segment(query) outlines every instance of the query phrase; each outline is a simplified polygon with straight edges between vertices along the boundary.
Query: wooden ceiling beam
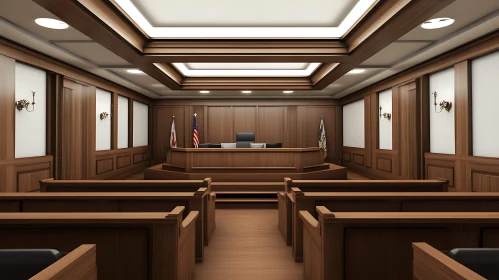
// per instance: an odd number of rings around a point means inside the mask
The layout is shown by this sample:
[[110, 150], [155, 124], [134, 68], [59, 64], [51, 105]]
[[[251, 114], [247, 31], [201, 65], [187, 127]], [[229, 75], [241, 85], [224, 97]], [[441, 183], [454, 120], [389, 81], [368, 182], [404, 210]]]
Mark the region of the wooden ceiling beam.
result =
[[353, 69], [357, 67], [363, 62], [395, 41], [410, 31], [455, 0], [441, 0], [437, 1], [433, 0], [386, 0], [378, 5], [346, 36], [345, 41], [349, 51], [350, 55], [349, 59], [347, 63], [341, 63], [324, 76], [323, 78], [315, 82], [314, 89], [321, 90], [329, 85]]
[[308, 40], [304, 41], [290, 40], [255, 40], [251, 41], [245, 40], [194, 40], [186, 41], [172, 40], [168, 41], [164, 40], [153, 40], [144, 47], [144, 53], [147, 57], [149, 61], [166, 63], [179, 62], [337, 62], [344, 61], [348, 56], [348, 50], [344, 43], [338, 40]]
[[33, 0], [38, 4], [84, 34], [122, 58], [129, 62], [150, 76], [173, 90], [181, 89], [179, 85], [154, 65], [143, 58], [142, 54], [143, 48], [146, 44], [148, 39], [142, 33], [132, 26], [122, 17], [115, 13], [114, 9], [107, 5], [101, 0]]

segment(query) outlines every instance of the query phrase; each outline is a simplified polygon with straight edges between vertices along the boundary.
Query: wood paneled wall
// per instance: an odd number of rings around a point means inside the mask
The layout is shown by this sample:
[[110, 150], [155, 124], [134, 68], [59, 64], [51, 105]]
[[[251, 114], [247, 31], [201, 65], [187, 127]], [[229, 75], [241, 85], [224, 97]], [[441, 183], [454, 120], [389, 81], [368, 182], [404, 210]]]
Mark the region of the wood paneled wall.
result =
[[299, 100], [289, 101], [276, 100], [246, 101], [204, 101], [176, 100], [174, 101], [157, 101], [153, 108], [154, 112], [153, 120], [154, 124], [154, 163], [160, 163], [165, 162], [165, 156], [169, 144], [171, 123], [174, 115], [176, 127], [178, 147], [193, 147], [192, 141], [193, 127], [193, 114], [197, 113], [198, 130], [201, 143], [230, 143], [235, 142], [235, 132], [251, 131], [255, 132], [255, 141], [259, 143], [282, 143], [284, 147], [317, 147], [320, 119], [324, 118], [328, 149], [327, 162], [339, 163], [339, 154], [341, 142], [341, 110], [336, 101], [303, 101]]
[[[130, 115], [133, 114], [133, 99], [151, 105], [152, 100], [106, 80], [6, 40], [0, 39], [0, 127], [0, 192], [26, 192], [39, 190], [38, 182], [43, 179], [54, 177], [58, 179], [97, 179], [120, 178], [138, 171], [150, 165], [151, 153], [150, 145], [142, 147], [132, 147], [131, 140], [128, 148], [117, 150], [117, 110], [112, 121], [112, 149], [108, 151], [96, 151], [95, 94], [97, 87], [113, 92], [113, 104], [117, 103], [118, 94], [130, 98]], [[47, 74], [47, 141], [46, 156], [15, 159], [15, 76], [15, 61], [21, 62], [45, 70]], [[150, 107], [149, 132], [152, 128], [152, 107]], [[130, 121], [129, 133], [131, 134], [132, 122]]]
[[[346, 104], [364, 97], [365, 103], [365, 149], [342, 147], [342, 163], [350, 168], [373, 178], [398, 179], [434, 179], [441, 177], [448, 179], [451, 191], [473, 191], [478, 192], [499, 191], [499, 158], [472, 157], [471, 98], [471, 59], [499, 50], [499, 30], [486, 36], [398, 74], [388, 79], [373, 85], [340, 100], [341, 104]], [[430, 153], [430, 124], [429, 75], [449, 67], [454, 67], [455, 77], [455, 102], [453, 106], [455, 115], [456, 151], [455, 155], [449, 155]], [[392, 111], [393, 146], [392, 150], [378, 150], [378, 127], [379, 123], [378, 98], [378, 92], [392, 87], [393, 97], [392, 102], [393, 106]]]

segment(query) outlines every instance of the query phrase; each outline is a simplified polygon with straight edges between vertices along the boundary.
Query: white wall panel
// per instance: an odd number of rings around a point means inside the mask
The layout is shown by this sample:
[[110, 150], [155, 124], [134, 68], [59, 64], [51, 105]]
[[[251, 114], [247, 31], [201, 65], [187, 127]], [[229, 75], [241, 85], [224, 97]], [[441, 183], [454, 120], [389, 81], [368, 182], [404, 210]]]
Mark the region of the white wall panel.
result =
[[[20, 63], [16, 63], [15, 68], [15, 100], [18, 101], [22, 99], [27, 99], [31, 104], [32, 100], [32, 91], [35, 92], [35, 108], [34, 112], [28, 112], [24, 109], [21, 111], [16, 110], [15, 117], [15, 157], [20, 158], [42, 156], [46, 156], [46, 72], [42, 70]], [[32, 110], [34, 106], [30, 105], [28, 109]]]
[[129, 99], [123, 96], [119, 95], [118, 96], [118, 105], [116, 109], [115, 107], [115, 111], [117, 108], [118, 118], [118, 148], [128, 148], [128, 122], [129, 116], [128, 111], [129, 103], [128, 105]]
[[[434, 73], [429, 76], [429, 88], [430, 127], [430, 153], [455, 154], [455, 100], [454, 69], [453, 67]], [[452, 102], [452, 108], [448, 113], [444, 108], [440, 113], [436, 113], [441, 110], [439, 104], [443, 100]], [[435, 113], [434, 99], [433, 92], [437, 92], [437, 104]]]
[[499, 111], [498, 107], [499, 101], [499, 51], [491, 54], [472, 60], [472, 99], [473, 155], [477, 156], [492, 157], [499, 157], [499, 131], [498, 127], [499, 117]]
[[[392, 119], [389, 120], [384, 118], [383, 117], [379, 118], [379, 112], [378, 110], [379, 126], [379, 149], [392, 150]], [[379, 104], [382, 108], [382, 113], [388, 113], [392, 114], [392, 89], [389, 89], [378, 93], [378, 98]]]
[[364, 148], [365, 146], [364, 116], [364, 99], [362, 99], [357, 101], [343, 106], [343, 146], [350, 147]]
[[[112, 93], [98, 88], [96, 90], [96, 151], [105, 150], [111, 150], [111, 107]], [[100, 114], [106, 111], [109, 115], [106, 119], [102, 120], [100, 118]]]
[[135, 101], [133, 101], [133, 147], [146, 146], [148, 145], [148, 105]]

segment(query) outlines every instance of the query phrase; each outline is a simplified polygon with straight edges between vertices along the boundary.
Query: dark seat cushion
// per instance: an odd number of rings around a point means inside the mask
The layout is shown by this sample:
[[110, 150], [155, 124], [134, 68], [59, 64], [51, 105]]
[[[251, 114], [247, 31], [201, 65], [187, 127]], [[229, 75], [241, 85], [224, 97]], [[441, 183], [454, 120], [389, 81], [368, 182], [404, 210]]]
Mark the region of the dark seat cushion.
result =
[[487, 279], [499, 279], [499, 249], [495, 248], [457, 248], [452, 250], [448, 253], [449, 257], [460, 263], [483, 277]]
[[27, 280], [46, 268], [61, 258], [64, 254], [52, 249], [2, 249], [0, 252], [0, 279], [19, 280]]
[[221, 148], [221, 144], [209, 144], [209, 148]]
[[212, 144], [199, 144], [198, 147], [201, 148], [210, 148], [210, 145]]

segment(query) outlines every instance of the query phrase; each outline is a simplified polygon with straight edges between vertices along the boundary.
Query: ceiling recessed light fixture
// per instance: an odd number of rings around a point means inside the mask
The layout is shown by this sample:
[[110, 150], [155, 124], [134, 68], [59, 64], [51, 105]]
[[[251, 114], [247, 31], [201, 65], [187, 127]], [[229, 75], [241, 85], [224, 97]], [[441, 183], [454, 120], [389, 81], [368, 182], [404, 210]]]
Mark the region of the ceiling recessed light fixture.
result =
[[285, 91], [283, 91], [283, 93], [288, 94], [290, 94], [294, 92], [295, 91], [287, 90]]
[[35, 21], [35, 23], [43, 27], [49, 28], [52, 29], [66, 29], [70, 26], [68, 24], [62, 21], [54, 19], [48, 18], [37, 18]]
[[454, 23], [455, 20], [450, 18], [435, 18], [427, 21], [422, 24], [421, 25], [422, 28], [427, 29], [436, 29], [445, 27], [450, 25]]
[[244, 94], [248, 94], [252, 93], [252, 91], [246, 90], [242, 91], [240, 91]]
[[144, 74], [143, 71], [142, 71], [138, 69], [128, 69], [127, 72], [133, 74]]
[[365, 72], [365, 69], [354, 69], [350, 71], [349, 70], [348, 74], [359, 74]]
[[202, 91], [198, 91], [203, 94], [207, 94], [211, 92], [206, 90], [200, 90]]

